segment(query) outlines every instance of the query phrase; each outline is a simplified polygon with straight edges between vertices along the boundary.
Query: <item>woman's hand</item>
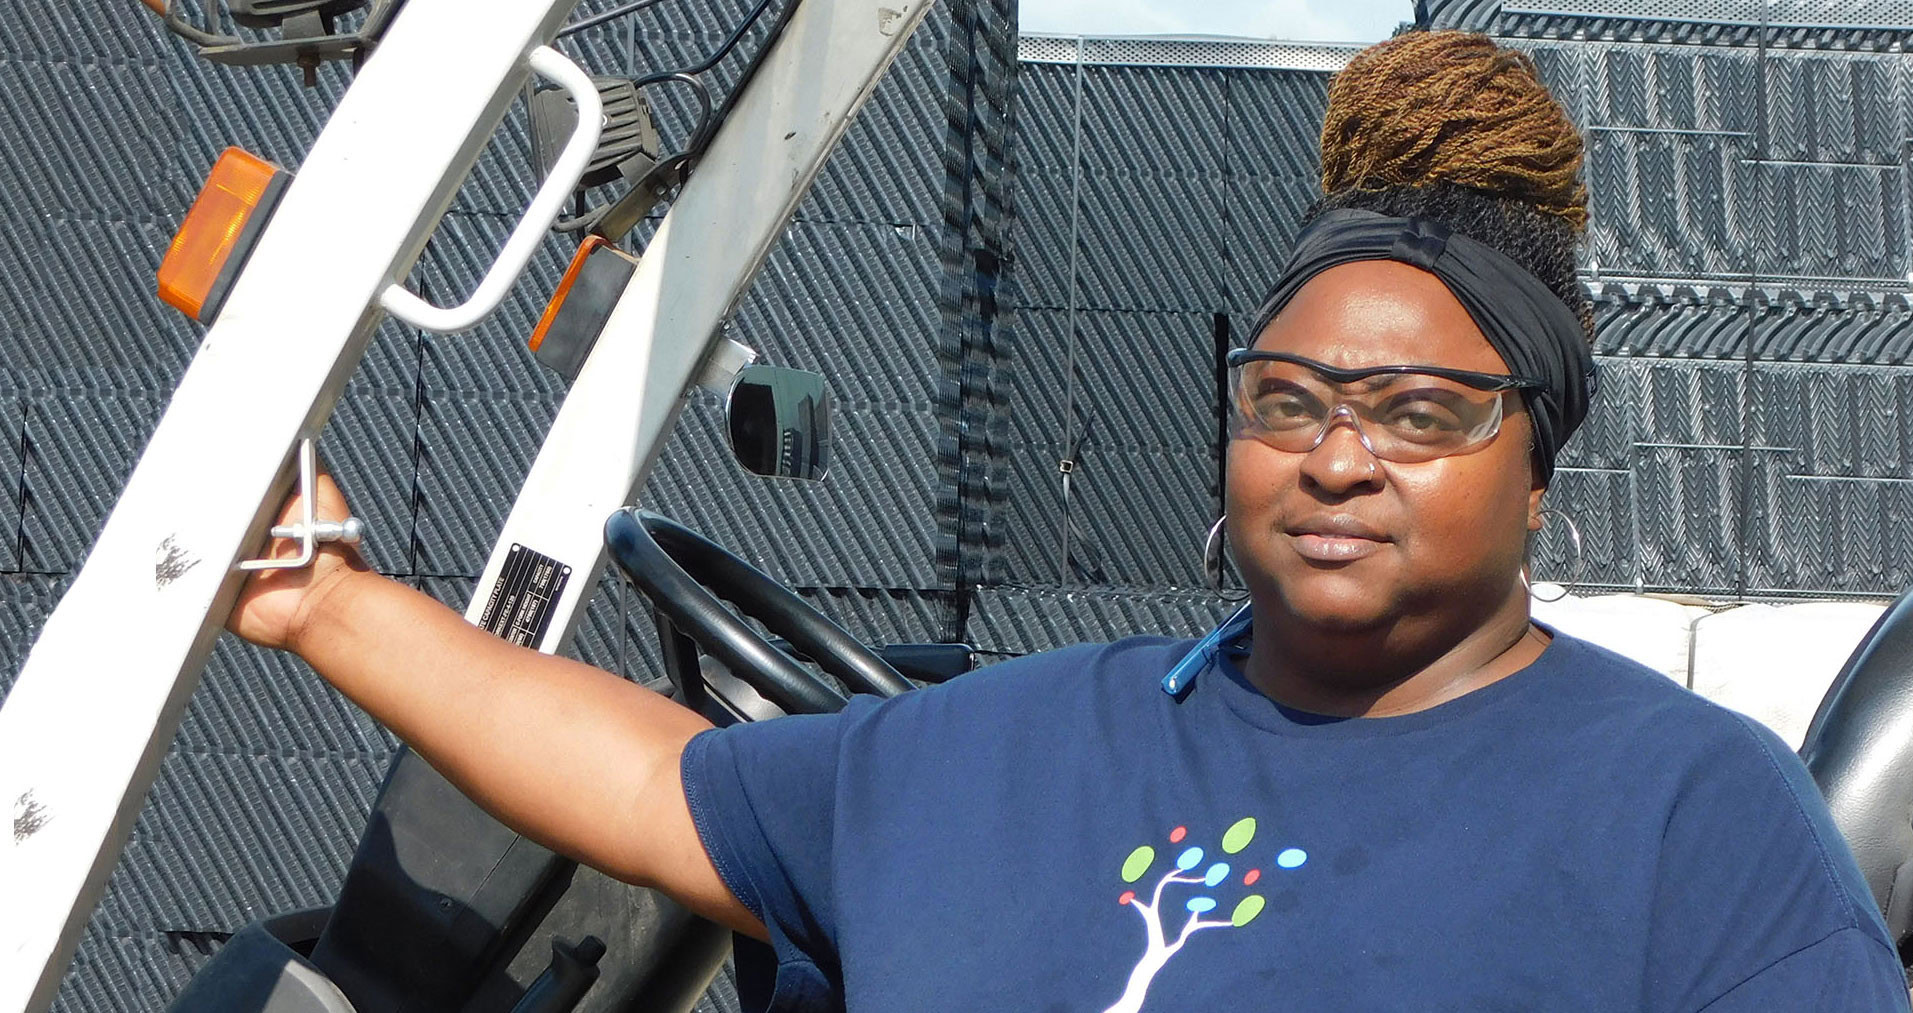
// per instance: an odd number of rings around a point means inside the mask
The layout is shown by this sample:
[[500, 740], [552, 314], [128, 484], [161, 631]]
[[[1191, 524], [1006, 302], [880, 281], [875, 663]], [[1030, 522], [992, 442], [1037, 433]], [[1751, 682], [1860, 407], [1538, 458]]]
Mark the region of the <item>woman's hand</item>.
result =
[[[582, 663], [516, 646], [486, 632], [412, 587], [372, 574], [351, 546], [324, 542], [310, 568], [256, 572], [246, 581], [227, 626], [256, 645], [293, 650], [340, 692], [401, 738], [476, 803], [520, 833], [622, 880], [656, 887], [705, 916], [763, 940], [765, 927], [730, 891], [712, 865], [692, 822], [680, 774], [683, 746], [710, 723], [665, 697]], [[317, 518], [334, 521], [348, 516], [347, 504], [330, 477], [319, 475], [315, 490]], [[279, 512], [281, 524], [301, 519], [302, 501], [294, 494]], [[297, 545], [278, 538], [269, 550], [275, 558], [296, 555]]]
[[[227, 622], [227, 630], [253, 643], [265, 647], [299, 651], [298, 640], [317, 604], [349, 578], [368, 569], [354, 547], [341, 543], [321, 543], [310, 567], [256, 571], [248, 579]], [[316, 515], [319, 520], [340, 520], [350, 515], [349, 506], [329, 474], [319, 473], [315, 487]], [[302, 498], [296, 491], [286, 500], [274, 524], [293, 524], [302, 519]], [[267, 554], [271, 559], [297, 556], [300, 548], [295, 540], [273, 538]]]

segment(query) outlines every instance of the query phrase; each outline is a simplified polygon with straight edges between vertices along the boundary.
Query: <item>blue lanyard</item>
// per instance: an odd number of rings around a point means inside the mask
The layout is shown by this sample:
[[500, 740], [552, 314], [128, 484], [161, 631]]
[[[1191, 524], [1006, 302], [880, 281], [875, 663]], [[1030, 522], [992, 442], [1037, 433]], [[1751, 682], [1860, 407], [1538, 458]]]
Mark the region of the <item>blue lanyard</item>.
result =
[[1245, 604], [1232, 616], [1204, 637], [1179, 661], [1172, 667], [1161, 683], [1162, 691], [1178, 700], [1193, 683], [1197, 675], [1212, 664], [1222, 650], [1249, 630], [1251, 623], [1251, 608]]

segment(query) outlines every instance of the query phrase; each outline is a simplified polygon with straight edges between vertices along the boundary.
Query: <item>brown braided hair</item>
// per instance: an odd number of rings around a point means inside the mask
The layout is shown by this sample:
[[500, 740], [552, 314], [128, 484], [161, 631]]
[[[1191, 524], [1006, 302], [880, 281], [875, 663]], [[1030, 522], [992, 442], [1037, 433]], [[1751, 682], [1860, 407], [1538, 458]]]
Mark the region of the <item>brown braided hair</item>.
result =
[[1587, 190], [1580, 178], [1584, 142], [1564, 109], [1538, 77], [1534, 63], [1526, 54], [1499, 46], [1485, 35], [1458, 31], [1409, 31], [1359, 52], [1331, 82], [1321, 136], [1323, 196], [1309, 216], [1336, 208], [1359, 207], [1390, 215], [1428, 218], [1491, 246], [1523, 264], [1575, 311], [1592, 341], [1592, 305], [1575, 272], [1577, 248], [1587, 223]]

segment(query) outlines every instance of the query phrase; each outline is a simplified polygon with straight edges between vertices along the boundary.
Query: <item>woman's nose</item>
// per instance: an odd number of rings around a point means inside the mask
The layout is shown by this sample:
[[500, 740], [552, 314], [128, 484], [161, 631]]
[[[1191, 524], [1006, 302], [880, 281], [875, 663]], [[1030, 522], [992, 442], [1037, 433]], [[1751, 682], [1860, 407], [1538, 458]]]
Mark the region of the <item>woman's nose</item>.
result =
[[1314, 447], [1307, 452], [1302, 463], [1302, 473], [1310, 482], [1333, 494], [1346, 494], [1366, 486], [1379, 485], [1381, 469], [1357, 418], [1346, 406], [1339, 406], [1325, 420]]

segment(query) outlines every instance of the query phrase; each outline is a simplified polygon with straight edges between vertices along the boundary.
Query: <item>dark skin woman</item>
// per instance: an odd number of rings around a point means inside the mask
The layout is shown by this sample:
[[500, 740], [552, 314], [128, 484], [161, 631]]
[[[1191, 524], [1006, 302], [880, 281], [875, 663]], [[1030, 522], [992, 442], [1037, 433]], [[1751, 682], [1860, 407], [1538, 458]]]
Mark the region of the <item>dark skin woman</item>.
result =
[[[1323, 195], [1280, 275], [1251, 347], [1232, 353], [1234, 437], [1227, 451], [1227, 532], [1252, 608], [1198, 644], [1145, 637], [1036, 654], [888, 701], [856, 698], [842, 712], [719, 728], [671, 701], [589, 666], [511, 646], [331, 545], [308, 571], [263, 571], [246, 584], [229, 628], [255, 643], [294, 651], [506, 825], [617, 878], [654, 887], [738, 932], [739, 987], [749, 1009], [1173, 1011], [1587, 1009], [1668, 1011], [1907, 1010], [1903, 972], [1869, 892], [1798, 760], [1777, 738], [1634, 663], [1530, 622], [1522, 568], [1558, 451], [1585, 414], [1596, 386], [1589, 301], [1575, 274], [1575, 246], [1587, 217], [1579, 135], [1524, 57], [1475, 34], [1409, 33], [1361, 53], [1332, 83], [1322, 137]], [[320, 517], [347, 515], [329, 478], [317, 490]]]
[[[1528, 593], [1519, 580], [1529, 531], [1539, 530], [1543, 488], [1533, 483], [1526, 411], [1515, 401], [1497, 436], [1469, 452], [1408, 465], [1380, 460], [1364, 446], [1354, 426], [1337, 426], [1307, 453], [1282, 452], [1250, 438], [1229, 443], [1227, 505], [1230, 541], [1255, 604], [1256, 645], [1246, 672], [1258, 689], [1292, 707], [1325, 715], [1380, 716], [1418, 711], [1480, 688], [1528, 665], [1546, 644], [1546, 636], [1528, 622]], [[1320, 273], [1257, 339], [1256, 348], [1284, 351], [1343, 368], [1420, 362], [1501, 375], [1508, 369], [1460, 304], [1432, 274], [1393, 261], [1362, 261]]]

